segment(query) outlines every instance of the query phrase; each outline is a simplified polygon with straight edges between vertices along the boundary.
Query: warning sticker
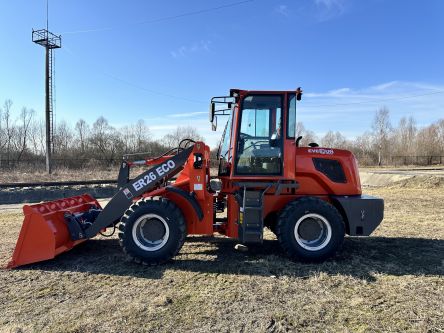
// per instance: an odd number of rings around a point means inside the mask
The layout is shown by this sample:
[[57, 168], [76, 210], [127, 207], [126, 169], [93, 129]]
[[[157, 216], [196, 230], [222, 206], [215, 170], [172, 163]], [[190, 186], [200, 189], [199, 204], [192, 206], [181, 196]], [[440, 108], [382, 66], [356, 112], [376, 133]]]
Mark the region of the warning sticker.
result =
[[123, 192], [128, 199], [129, 199], [133, 198], [133, 194], [131, 192], [128, 188], [125, 188], [123, 191]]
[[194, 184], [194, 191], [201, 190], [203, 190], [203, 184], [196, 183], [198, 184]]

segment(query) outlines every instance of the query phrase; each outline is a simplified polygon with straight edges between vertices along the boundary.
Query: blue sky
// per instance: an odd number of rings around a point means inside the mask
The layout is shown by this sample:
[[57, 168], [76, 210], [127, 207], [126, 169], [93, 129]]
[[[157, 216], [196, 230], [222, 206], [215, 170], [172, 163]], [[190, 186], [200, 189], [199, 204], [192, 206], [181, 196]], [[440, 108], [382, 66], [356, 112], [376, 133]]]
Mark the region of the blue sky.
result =
[[[56, 51], [56, 100], [57, 120], [64, 119], [73, 124], [81, 117], [91, 123], [102, 114], [116, 127], [144, 119], [156, 139], [179, 125], [196, 126], [212, 146], [220, 136], [220, 131], [212, 134], [207, 118], [208, 101], [213, 96], [226, 94], [230, 88], [273, 90], [303, 88], [305, 93], [297, 119], [321, 136], [329, 130], [339, 130], [350, 138], [369, 130], [375, 110], [384, 105], [390, 109], [392, 122], [396, 123], [402, 116], [414, 116], [422, 127], [444, 116], [444, 1], [322, 0], [278, 1], [268, 0], [175, 1], [51, 0], [50, 5], [50, 31], [62, 34], [63, 48]], [[0, 101], [11, 98], [16, 109], [26, 106], [34, 109], [42, 118], [44, 110], [44, 48], [31, 43], [31, 29], [45, 27], [47, 1], [3, 0], [0, 4]]]

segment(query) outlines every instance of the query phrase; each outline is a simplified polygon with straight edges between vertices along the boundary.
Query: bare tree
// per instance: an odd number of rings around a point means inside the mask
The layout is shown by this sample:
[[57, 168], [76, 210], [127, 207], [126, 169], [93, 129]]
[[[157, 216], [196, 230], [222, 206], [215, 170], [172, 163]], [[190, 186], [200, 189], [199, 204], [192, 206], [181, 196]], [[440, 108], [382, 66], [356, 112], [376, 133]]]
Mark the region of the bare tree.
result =
[[29, 148], [32, 153], [32, 154], [39, 155], [44, 155], [45, 151], [44, 144], [45, 143], [44, 138], [44, 131], [42, 131], [41, 127], [44, 127], [44, 123], [42, 119], [39, 120], [34, 118], [31, 123], [29, 129]]
[[439, 127], [437, 122], [420, 130], [417, 135], [417, 151], [422, 153], [421, 155], [430, 157], [426, 164], [431, 164], [431, 160], [432, 156], [439, 155], [442, 151], [442, 146], [440, 146], [439, 133]]
[[325, 147], [336, 148], [346, 148], [347, 142], [346, 138], [339, 132], [328, 131], [321, 140], [321, 146]]
[[84, 154], [86, 149], [87, 143], [87, 138], [89, 134], [90, 128], [89, 130], [89, 126], [84, 119], [80, 119], [76, 124], [75, 127], [80, 146], [80, 150], [82, 154]]
[[13, 122], [11, 116], [11, 109], [13, 102], [9, 99], [4, 102], [3, 112], [2, 117], [3, 115], [4, 127], [4, 132], [5, 136], [4, 140], [3, 147], [6, 147], [7, 160], [9, 161], [11, 156], [11, 148], [15, 130], [13, 124]]
[[54, 138], [54, 142], [55, 150], [57, 154], [67, 156], [70, 152], [73, 145], [74, 134], [72, 129], [65, 120], [61, 120], [63, 121], [58, 122], [57, 127], [56, 134]]
[[355, 155], [361, 164], [365, 165], [374, 165], [377, 159], [377, 154], [374, 150], [373, 138], [371, 132], [365, 132], [354, 140], [349, 143], [349, 148]]
[[390, 117], [388, 108], [383, 107], [376, 111], [373, 123], [372, 125], [374, 142], [377, 148], [378, 154], [378, 166], [382, 166], [382, 157], [383, 153], [387, 153], [388, 151], [390, 134], [392, 127], [390, 121]]
[[437, 123], [438, 129], [438, 137], [439, 145], [441, 149], [440, 150], [440, 154], [444, 154], [444, 119], [440, 119]]
[[134, 127], [134, 131], [136, 140], [136, 146], [135, 151], [140, 151], [144, 149], [143, 146], [150, 141], [150, 133], [149, 129], [145, 123], [144, 120], [140, 119], [141, 120], [138, 120]]
[[415, 154], [415, 149], [416, 141], [415, 143], [417, 133], [416, 120], [412, 117], [408, 118], [404, 117], [400, 119], [397, 129], [395, 131], [396, 135], [395, 138], [397, 153], [401, 155], [411, 155]]
[[23, 155], [27, 149], [27, 143], [29, 139], [28, 134], [29, 136], [29, 130], [35, 111], [32, 109], [28, 109], [25, 107], [23, 107], [20, 114], [20, 125], [17, 131], [17, 142], [16, 144], [18, 152], [17, 161], [20, 161]]
[[198, 133], [196, 128], [189, 126], [178, 126], [173, 132], [168, 134], [163, 137], [162, 142], [165, 146], [169, 148], [173, 148], [177, 147], [182, 140], [187, 138], [192, 139], [196, 141], [203, 141], [203, 137]]
[[150, 132], [148, 127], [143, 120], [138, 120], [136, 124], [131, 125], [123, 127], [121, 131], [122, 133], [122, 137], [126, 153], [127, 152], [141, 152], [147, 150], [147, 146], [150, 140]]
[[317, 140], [317, 138], [314, 132], [310, 130], [307, 130], [302, 122], [297, 122], [296, 125], [296, 138], [302, 136], [302, 138], [300, 144], [302, 146], [306, 146], [310, 143], [318, 141]]
[[122, 142], [119, 132], [116, 131], [114, 127], [110, 126], [107, 120], [103, 117], [99, 117], [94, 123], [92, 127], [90, 140], [91, 144], [96, 151], [104, 158], [111, 160], [115, 158], [117, 152], [122, 152], [124, 148], [123, 140]]
[[90, 141], [93, 147], [95, 148], [105, 157], [108, 148], [110, 143], [111, 132], [114, 130], [109, 124], [107, 120], [101, 115], [94, 123], [92, 127], [92, 131]]

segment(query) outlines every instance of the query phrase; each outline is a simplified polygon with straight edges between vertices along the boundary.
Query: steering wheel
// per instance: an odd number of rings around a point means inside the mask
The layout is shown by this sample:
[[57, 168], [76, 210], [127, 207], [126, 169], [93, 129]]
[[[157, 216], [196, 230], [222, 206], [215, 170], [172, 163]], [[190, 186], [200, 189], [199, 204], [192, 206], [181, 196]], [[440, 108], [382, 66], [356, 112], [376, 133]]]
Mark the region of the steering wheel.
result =
[[239, 137], [244, 140], [247, 139], [255, 138], [253, 136], [246, 133], [240, 132]]
[[[240, 132], [239, 135], [239, 139], [244, 141], [248, 139], [252, 139], [255, 138], [255, 137], [246, 133]], [[256, 148], [255, 142], [251, 142], [251, 143], [248, 147], [244, 147], [244, 151], [251, 148], [257, 149]]]
[[296, 139], [296, 147], [299, 147], [299, 144], [301, 140], [301, 139], [304, 137], [300, 136]]

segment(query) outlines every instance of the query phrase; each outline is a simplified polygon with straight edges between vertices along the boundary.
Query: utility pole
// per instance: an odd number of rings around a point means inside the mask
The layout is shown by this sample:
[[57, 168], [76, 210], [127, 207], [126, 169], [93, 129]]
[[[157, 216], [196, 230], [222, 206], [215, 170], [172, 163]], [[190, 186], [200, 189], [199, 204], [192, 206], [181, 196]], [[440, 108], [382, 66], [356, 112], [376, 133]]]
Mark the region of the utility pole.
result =
[[45, 83], [45, 112], [46, 134], [46, 170], [49, 175], [52, 171], [51, 153], [53, 147], [54, 125], [53, 102], [53, 72], [54, 74], [53, 65], [53, 50], [61, 47], [61, 35], [56, 35], [48, 31], [48, 18], [47, 21], [47, 25], [46, 29], [34, 30], [32, 32], [32, 41], [46, 48]]

